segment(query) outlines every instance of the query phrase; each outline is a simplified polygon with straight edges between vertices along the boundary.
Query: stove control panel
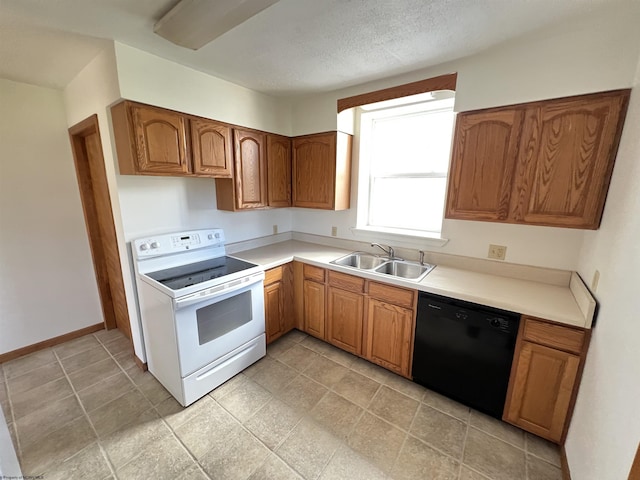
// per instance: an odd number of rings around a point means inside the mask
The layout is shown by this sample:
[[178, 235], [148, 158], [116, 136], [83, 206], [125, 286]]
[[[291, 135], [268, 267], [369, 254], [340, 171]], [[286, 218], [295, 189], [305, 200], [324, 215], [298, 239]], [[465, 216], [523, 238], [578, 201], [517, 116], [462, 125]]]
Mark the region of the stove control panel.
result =
[[190, 250], [195, 250], [203, 248], [220, 247], [224, 247], [224, 233], [222, 229], [209, 229], [205, 230], [198, 230], [151, 236], [134, 240], [132, 243], [134, 253], [137, 258], [146, 258], [175, 253]]

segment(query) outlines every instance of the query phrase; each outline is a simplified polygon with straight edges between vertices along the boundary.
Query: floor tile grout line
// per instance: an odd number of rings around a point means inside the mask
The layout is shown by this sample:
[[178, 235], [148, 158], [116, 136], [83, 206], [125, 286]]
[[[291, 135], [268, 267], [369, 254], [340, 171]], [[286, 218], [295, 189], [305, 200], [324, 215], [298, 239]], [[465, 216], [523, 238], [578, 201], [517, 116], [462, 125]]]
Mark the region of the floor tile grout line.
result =
[[6, 371], [4, 368], [4, 364], [2, 364], [2, 374], [4, 379], [5, 389], [9, 406], [10, 413], [16, 442], [16, 455], [18, 458], [19, 463], [21, 463], [21, 459], [22, 453], [20, 438], [17, 427], [16, 422], [15, 413], [11, 396], [10, 388], [8, 384], [8, 379]]
[[[55, 351], [53, 353], [60, 364], [64, 374], [73, 392], [87, 422], [95, 435], [95, 441], [99, 448], [103, 457], [106, 462], [109, 469], [114, 478], [117, 478], [116, 471], [100, 440], [100, 437], [84, 405], [80, 399], [76, 390], [71, 381], [67, 372]], [[64, 463], [69, 457], [67, 459], [63, 459], [60, 463]]]
[[470, 426], [469, 422], [466, 422], [465, 429], [465, 436], [464, 436], [462, 448], [460, 458], [460, 463], [459, 467], [458, 478], [461, 479], [463, 466], [464, 464], [464, 457], [469, 431]]

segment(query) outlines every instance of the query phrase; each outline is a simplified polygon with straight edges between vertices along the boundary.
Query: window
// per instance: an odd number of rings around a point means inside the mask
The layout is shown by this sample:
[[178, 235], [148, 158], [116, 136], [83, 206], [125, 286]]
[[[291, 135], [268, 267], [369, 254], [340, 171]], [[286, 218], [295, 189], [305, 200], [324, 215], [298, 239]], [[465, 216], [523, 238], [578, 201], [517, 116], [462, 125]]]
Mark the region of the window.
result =
[[358, 228], [380, 232], [429, 237], [439, 237], [441, 232], [453, 125], [455, 115], [453, 111], [454, 93], [446, 91], [416, 95], [365, 106], [359, 108], [360, 128], [360, 160], [359, 177]]

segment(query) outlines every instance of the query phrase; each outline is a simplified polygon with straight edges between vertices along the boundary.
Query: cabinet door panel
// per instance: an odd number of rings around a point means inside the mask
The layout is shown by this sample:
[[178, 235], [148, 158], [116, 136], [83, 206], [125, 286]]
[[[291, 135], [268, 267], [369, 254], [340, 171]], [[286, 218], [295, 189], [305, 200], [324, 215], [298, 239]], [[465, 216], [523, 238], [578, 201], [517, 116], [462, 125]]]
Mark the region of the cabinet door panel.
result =
[[291, 139], [287, 137], [283, 137], [274, 135], [267, 135], [267, 154], [268, 200], [269, 206], [274, 207], [291, 207]]
[[364, 298], [362, 294], [355, 293], [332, 287], [328, 287], [327, 332], [327, 341], [342, 349], [359, 356], [362, 352], [362, 339], [364, 304]]
[[514, 189], [514, 220], [529, 223], [586, 228], [597, 228], [602, 211], [614, 161], [621, 110], [626, 103], [626, 96], [601, 95], [600, 99], [590, 96], [586, 98], [548, 101], [528, 110], [524, 124], [522, 146], [519, 157], [518, 172]]
[[276, 339], [284, 333], [284, 291], [282, 282], [277, 282], [264, 287], [265, 303], [265, 318], [266, 342], [269, 343]]
[[195, 174], [212, 176], [225, 178], [230, 178], [232, 174], [231, 131], [230, 127], [220, 123], [202, 119], [192, 119], [190, 122], [191, 130], [193, 165], [193, 169]]
[[306, 332], [321, 339], [325, 339], [325, 285], [309, 280], [304, 280], [303, 289], [304, 315], [304, 324]]
[[234, 133], [235, 155], [235, 170], [236, 208], [241, 209], [262, 208], [267, 206], [267, 190], [265, 148], [265, 134], [235, 129]]
[[448, 193], [446, 218], [482, 220], [505, 220], [509, 212], [509, 205], [523, 111], [513, 108], [494, 111], [461, 113], [457, 116]]
[[578, 356], [525, 341], [521, 346], [514, 372], [510, 381], [512, 382], [510, 398], [507, 402], [506, 420], [531, 432], [555, 442], [560, 442], [578, 371], [580, 360]]
[[409, 377], [410, 373], [411, 341], [413, 336], [413, 326], [414, 314], [412, 310], [386, 303], [369, 297], [367, 301], [366, 332], [366, 358], [371, 361], [400, 374]]
[[293, 139], [293, 205], [300, 207], [330, 209], [334, 208], [335, 186], [336, 151], [336, 133], [321, 135], [316, 135], [309, 137], [297, 138]]
[[187, 153], [186, 130], [185, 118], [181, 114], [161, 109], [143, 106], [132, 106], [131, 110], [134, 127], [137, 155], [138, 171], [146, 173], [156, 173], [179, 174], [190, 172]]

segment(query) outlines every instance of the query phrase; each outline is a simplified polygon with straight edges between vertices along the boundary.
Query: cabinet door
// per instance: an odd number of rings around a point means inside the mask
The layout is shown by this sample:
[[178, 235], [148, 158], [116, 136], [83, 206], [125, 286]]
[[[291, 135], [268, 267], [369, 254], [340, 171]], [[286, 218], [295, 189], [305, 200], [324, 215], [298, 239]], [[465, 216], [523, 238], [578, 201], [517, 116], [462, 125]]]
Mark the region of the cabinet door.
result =
[[284, 332], [284, 290], [282, 281], [265, 286], [264, 290], [265, 300], [265, 320], [266, 340], [267, 344], [281, 336]]
[[406, 377], [410, 377], [411, 342], [413, 335], [414, 314], [413, 310], [390, 304], [370, 297], [367, 302], [365, 357], [369, 360]]
[[137, 169], [139, 173], [168, 174], [185, 174], [189, 172], [186, 132], [186, 119], [182, 114], [162, 109], [139, 105], [131, 105], [131, 113], [135, 136], [137, 159]]
[[262, 208], [267, 206], [267, 177], [265, 151], [265, 134], [257, 132], [234, 129], [235, 158], [235, 191], [236, 209], [243, 209]]
[[268, 204], [272, 207], [287, 207], [291, 206], [291, 138], [274, 135], [267, 135], [267, 157], [268, 197]]
[[362, 294], [352, 292], [329, 286], [328, 291], [327, 326], [327, 341], [344, 350], [357, 355], [361, 355], [362, 349], [363, 315], [364, 311], [364, 298]]
[[628, 96], [626, 91], [583, 96], [575, 98], [546, 101], [528, 109], [524, 125], [516, 179], [513, 194], [513, 217], [515, 221], [543, 225], [594, 229], [598, 228], [611, 176]]
[[304, 322], [304, 328], [306, 332], [321, 339], [325, 339], [325, 285], [320, 283], [305, 279], [303, 286]]
[[231, 128], [226, 125], [213, 121], [202, 119], [190, 119], [191, 137], [191, 147], [193, 163], [193, 173], [206, 176], [228, 178], [232, 176]]
[[510, 381], [510, 392], [505, 409], [505, 420], [535, 434], [558, 443], [562, 436], [578, 371], [580, 360], [579, 356], [564, 352], [540, 345], [524, 341], [521, 345], [519, 356], [514, 361], [516, 362]]
[[300, 207], [327, 209], [333, 209], [335, 197], [336, 139], [336, 132], [293, 138], [293, 206]]
[[486, 111], [462, 113], [457, 116], [447, 198], [446, 218], [497, 221], [507, 219], [520, 131], [523, 114], [522, 110], [510, 108]]

